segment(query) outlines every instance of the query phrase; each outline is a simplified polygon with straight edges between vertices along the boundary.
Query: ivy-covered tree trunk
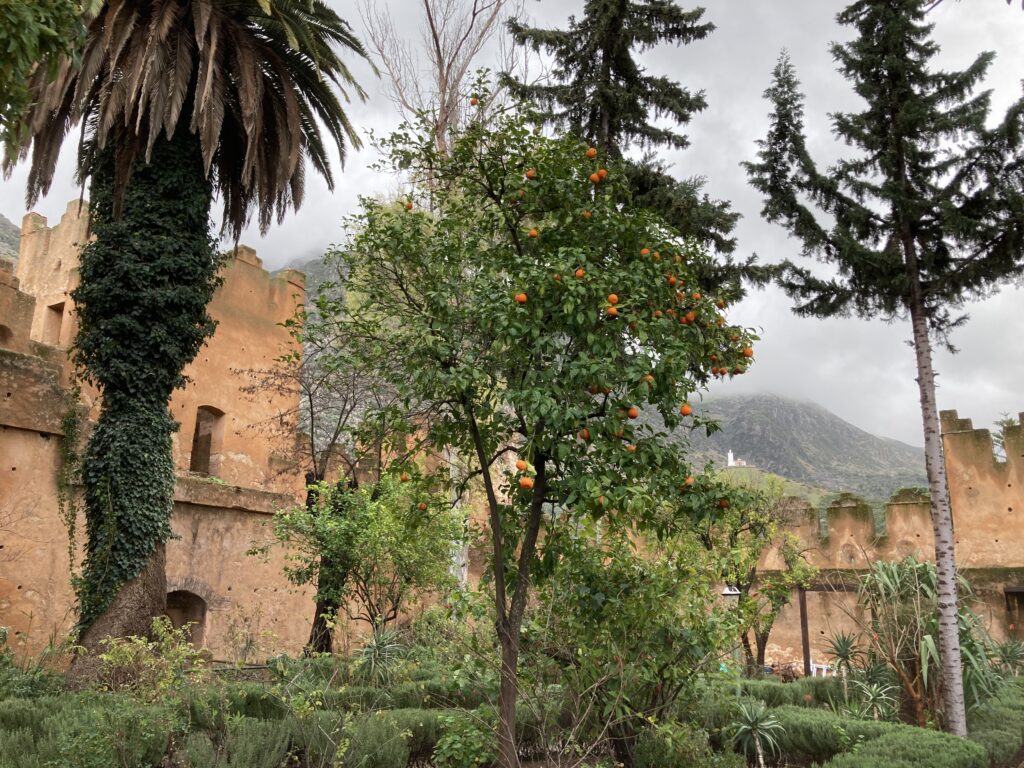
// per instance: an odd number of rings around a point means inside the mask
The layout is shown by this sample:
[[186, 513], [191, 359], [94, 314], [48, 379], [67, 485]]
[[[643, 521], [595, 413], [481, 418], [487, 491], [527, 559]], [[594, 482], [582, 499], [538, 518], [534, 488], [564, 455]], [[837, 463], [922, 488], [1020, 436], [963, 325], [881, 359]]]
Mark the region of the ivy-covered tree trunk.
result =
[[[217, 285], [218, 260], [210, 230], [211, 183], [206, 177], [198, 139], [182, 124], [172, 138], [156, 141], [149, 164], [139, 164], [126, 175], [109, 149], [100, 151], [91, 165], [91, 232], [96, 238], [82, 249], [79, 286], [73, 293], [80, 322], [74, 350], [75, 362], [102, 393], [101, 415], [89, 441], [83, 464], [87, 542], [84, 568], [77, 586], [80, 641], [90, 656], [101, 650], [103, 638], [147, 633], [152, 618], [165, 610], [165, 544], [171, 534], [174, 473], [171, 437], [178, 426], [167, 409], [171, 393], [185, 382], [182, 372], [215, 327], [205, 310]], [[90, 663], [84, 659], [76, 663], [75, 677], [87, 676]], [[124, 188], [123, 203], [117, 208], [114, 191]]]

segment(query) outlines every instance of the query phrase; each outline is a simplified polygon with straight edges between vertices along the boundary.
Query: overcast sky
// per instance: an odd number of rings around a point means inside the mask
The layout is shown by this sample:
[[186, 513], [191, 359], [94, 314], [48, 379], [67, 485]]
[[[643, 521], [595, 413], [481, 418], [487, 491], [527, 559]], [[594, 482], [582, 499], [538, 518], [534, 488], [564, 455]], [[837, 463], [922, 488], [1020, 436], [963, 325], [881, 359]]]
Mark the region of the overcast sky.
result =
[[[797, 255], [797, 246], [779, 229], [764, 223], [759, 216], [761, 201], [747, 184], [740, 162], [754, 157], [754, 143], [766, 130], [768, 106], [761, 96], [781, 48], [789, 49], [807, 96], [808, 145], [822, 168], [843, 151], [830, 134], [829, 112], [860, 109], [856, 96], [834, 69], [827, 45], [848, 35], [833, 19], [846, 3], [829, 0], [706, 0], [706, 17], [718, 27], [711, 37], [682, 49], [666, 46], [648, 53], [642, 61], [651, 72], [670, 76], [691, 89], [705, 89], [709, 106], [686, 130], [693, 145], [687, 150], [664, 155], [679, 176], [705, 176], [710, 195], [729, 200], [743, 216], [737, 229], [740, 254], [756, 252], [765, 262]], [[908, 324], [851, 319], [819, 320], [796, 318], [785, 295], [774, 289], [754, 293], [733, 311], [732, 320], [762, 329], [754, 366], [748, 375], [715, 385], [712, 393], [769, 392], [814, 401], [867, 431], [919, 445], [923, 442]], [[940, 408], [956, 408], [978, 426], [988, 426], [1004, 412], [1024, 412], [1024, 344], [1019, 340], [1024, 312], [1024, 289], [1006, 288], [999, 295], [969, 307], [971, 322], [953, 336], [960, 354], [937, 353]], [[980, 50], [993, 50], [998, 54], [985, 86], [994, 89], [994, 114], [998, 116], [1021, 91], [1024, 74], [1024, 12], [999, 0], [948, 0], [932, 15], [941, 49], [940, 65], [948, 69], [965, 67]], [[272, 269], [322, 252], [327, 245], [344, 240], [341, 219], [355, 210], [358, 195], [395, 192], [397, 184], [366, 168], [375, 156], [370, 148], [351, 153], [333, 194], [314, 174], [307, 174], [307, 197], [302, 209], [262, 239], [254, 228], [243, 237]], [[369, 96], [368, 102], [351, 104], [350, 115], [356, 126], [381, 134], [396, 126], [399, 119], [380, 82], [364, 64], [353, 66]], [[74, 145], [65, 147], [52, 192], [35, 207], [54, 222], [78, 191], [73, 180]], [[524, 14], [540, 25], [563, 25], [569, 14], [580, 12], [583, 1], [525, 0]], [[20, 168], [0, 188], [0, 212], [17, 223], [24, 212], [24, 168]], [[419, 0], [396, 0], [387, 4], [404, 35], [418, 36]], [[362, 36], [364, 28], [356, 3], [331, 1]], [[479, 66], [495, 66], [495, 45], [480, 55]]]

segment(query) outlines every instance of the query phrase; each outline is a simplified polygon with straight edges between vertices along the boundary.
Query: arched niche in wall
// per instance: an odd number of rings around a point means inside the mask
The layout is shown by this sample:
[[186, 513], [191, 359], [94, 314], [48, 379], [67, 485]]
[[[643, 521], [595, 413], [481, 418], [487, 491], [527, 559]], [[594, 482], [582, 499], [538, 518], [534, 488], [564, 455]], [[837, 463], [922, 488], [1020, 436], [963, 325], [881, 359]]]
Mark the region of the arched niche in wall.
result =
[[207, 607], [206, 600], [192, 592], [184, 590], [177, 590], [168, 593], [165, 613], [170, 619], [175, 628], [188, 627], [188, 637], [193, 646], [200, 647], [204, 638]]
[[212, 406], [202, 405], [197, 410], [195, 426], [190, 457], [190, 471], [203, 475], [217, 475], [224, 428], [224, 412]]

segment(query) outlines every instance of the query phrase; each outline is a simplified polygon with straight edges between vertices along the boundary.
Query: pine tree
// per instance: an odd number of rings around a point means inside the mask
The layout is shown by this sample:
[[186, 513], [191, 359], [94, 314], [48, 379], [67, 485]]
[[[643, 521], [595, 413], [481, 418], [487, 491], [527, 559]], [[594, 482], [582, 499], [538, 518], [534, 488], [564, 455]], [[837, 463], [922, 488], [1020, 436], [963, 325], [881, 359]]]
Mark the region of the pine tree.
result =
[[[686, 136], [660, 122], [663, 117], [682, 127], [707, 106], [703, 91], [692, 92], [669, 78], [648, 75], [634, 56], [663, 43], [683, 45], [707, 38], [715, 26], [702, 20], [705, 9], [683, 10], [671, 0], [587, 0], [582, 18], [570, 17], [568, 30], [532, 28], [513, 20], [508, 24], [516, 42], [553, 57], [552, 83], [524, 83], [505, 73], [502, 81], [516, 97], [532, 102], [550, 115], [549, 124], [589, 140], [601, 151], [618, 160], [633, 146], [649, 151], [659, 148], [684, 149], [690, 144]], [[679, 181], [669, 174], [667, 166], [650, 154], [626, 165], [636, 204], [655, 211], [680, 232], [727, 255], [735, 249], [735, 240], [729, 236], [738, 218], [728, 202], [713, 200], [702, 193], [703, 179], [696, 178]]]
[[945, 728], [961, 736], [966, 732], [957, 614], [957, 591], [953, 529], [936, 402], [932, 343], [949, 344], [949, 333], [967, 318], [953, 314], [970, 298], [987, 293], [1024, 272], [1024, 98], [1014, 103], [999, 126], [988, 128], [989, 92], [974, 93], [994, 57], [984, 52], [963, 72], [943, 72], [929, 67], [938, 50], [925, 19], [926, 0], [858, 0], [837, 16], [838, 22], [857, 30], [853, 42], [831, 46], [838, 68], [867, 106], [862, 112], [833, 114], [833, 133], [857, 154], [820, 173], [805, 146], [802, 97], [791, 61], [783, 53], [766, 96], [774, 106], [767, 138], [759, 142], [758, 162], [745, 164], [751, 182], [765, 197], [763, 217], [782, 226], [803, 243], [803, 256], [817, 257], [836, 269], [829, 278], [788, 262], [781, 265], [779, 281], [796, 303], [796, 314], [817, 317], [852, 314], [889, 319], [910, 317], [916, 359], [939, 584], [940, 651]]

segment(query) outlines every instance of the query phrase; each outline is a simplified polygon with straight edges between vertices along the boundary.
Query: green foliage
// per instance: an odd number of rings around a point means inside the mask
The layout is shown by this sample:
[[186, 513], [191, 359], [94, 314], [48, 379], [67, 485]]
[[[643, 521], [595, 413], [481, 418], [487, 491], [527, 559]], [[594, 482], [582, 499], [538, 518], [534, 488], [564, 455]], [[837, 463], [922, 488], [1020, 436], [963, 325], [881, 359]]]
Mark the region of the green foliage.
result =
[[687, 724], [666, 723], [666, 724], [646, 729], [639, 734], [633, 755], [632, 768], [745, 768], [746, 762], [741, 755], [731, 752], [716, 752], [711, 749], [706, 732]]
[[215, 326], [205, 309], [218, 283], [218, 264], [207, 221], [212, 192], [194, 136], [183, 129], [171, 140], [156, 143], [151, 162], [134, 170], [120, 217], [114, 214], [115, 169], [113, 152], [102, 152], [91, 185], [91, 227], [95, 238], [84, 247], [81, 258], [81, 283], [72, 293], [77, 307], [79, 326], [74, 359], [103, 394], [101, 414], [89, 442], [81, 471], [85, 485], [86, 558], [77, 589], [80, 627], [87, 627], [101, 615], [123, 584], [139, 575], [156, 547], [169, 538], [173, 487], [171, 436], [177, 425], [166, 408], [171, 392], [184, 384], [183, 371]]
[[367, 640], [357, 654], [356, 669], [358, 674], [363, 678], [373, 683], [380, 685], [389, 683], [406, 655], [406, 647], [400, 642], [398, 634], [393, 630], [380, 629], [374, 632]]
[[760, 768], [765, 767], [765, 754], [774, 755], [781, 754], [778, 743], [779, 739], [785, 732], [785, 728], [763, 702], [744, 703], [739, 701], [736, 706], [736, 718], [733, 725], [733, 743], [749, 758], [753, 755]]
[[440, 768], [476, 768], [490, 765], [497, 755], [493, 708], [481, 708], [476, 710], [466, 712], [460, 711], [441, 716], [440, 723], [443, 733], [437, 742], [432, 755], [432, 762]]
[[881, 765], [887, 768], [983, 768], [987, 765], [984, 748], [970, 741], [935, 731], [913, 727], [902, 727], [882, 734], [877, 738], [863, 744], [853, 753], [842, 754], [826, 764], [827, 768], [876, 768]]
[[160, 763], [173, 733], [182, 727], [173, 709], [163, 706], [146, 706], [129, 697], [112, 696], [92, 699], [78, 698], [75, 706], [64, 709], [59, 717], [53, 717], [48, 720], [48, 732], [45, 738], [57, 759], [56, 764], [70, 768], [109, 768], [114, 765], [123, 768], [149, 768]]
[[[707, 107], [703, 91], [693, 92], [671, 79], [647, 74], [635, 56], [660, 44], [684, 45], [704, 39], [715, 29], [713, 24], [703, 21], [704, 9], [683, 10], [674, 4], [651, 1], [606, 3], [586, 1], [581, 17], [570, 17], [567, 30], [530, 28], [513, 19], [509, 24], [515, 42], [552, 56], [554, 67], [550, 77], [539, 83], [518, 82], [507, 72], [502, 79], [515, 96], [540, 107], [547, 122], [562, 131], [587, 139], [612, 156], [621, 159], [632, 145], [648, 150], [659, 147], [682, 149], [690, 143], [677, 129]], [[729, 236], [738, 218], [727, 202], [710, 200], [702, 191], [703, 178], [676, 180], [652, 153], [639, 161], [628, 161], [623, 168], [638, 206], [655, 211], [683, 235], [728, 254], [735, 248], [735, 240]]]
[[406, 734], [400, 731], [394, 718], [387, 712], [377, 712], [359, 718], [353, 721], [350, 732], [348, 749], [345, 755], [344, 764], [345, 768], [405, 768], [410, 758], [410, 749]]
[[261, 720], [245, 717], [231, 719], [228, 724], [227, 736], [224, 747], [227, 758], [225, 768], [280, 768], [289, 752], [291, 737], [289, 725], [283, 721], [271, 720]]
[[[803, 707], [784, 706], [772, 710], [783, 729], [777, 740], [781, 753], [789, 758], [817, 762], [824, 762], [839, 754], [856, 747], [864, 742], [877, 738], [897, 726], [886, 723], [879, 723], [872, 720], [861, 720], [840, 716], [828, 710]], [[906, 728], [907, 733], [911, 733], [916, 729]]]
[[[580, 723], [583, 738], [609, 738], [619, 760], [627, 760], [639, 735], [654, 721], [666, 720], [708, 664], [714, 664], [739, 630], [739, 620], [733, 613], [716, 610], [718, 587], [713, 573], [706, 568], [699, 546], [684, 536], [646, 543], [639, 551], [629, 533], [594, 524], [565, 535], [557, 534], [546, 545], [558, 555], [559, 567], [538, 589], [538, 610], [527, 628], [529, 642], [537, 648], [530, 658], [539, 663], [545, 659], [560, 660], [541, 680], [550, 680], [565, 690]], [[549, 690], [542, 686], [533, 697], [542, 703], [553, 698]]]
[[24, 117], [36, 98], [30, 88], [30, 79], [42, 77], [50, 80], [56, 76], [63, 57], [78, 57], [77, 49], [84, 37], [83, 4], [74, 0], [3, 0], [0, 4], [0, 70], [0, 140], [7, 155], [14, 155], [25, 134]]
[[317, 583], [317, 599], [349, 605], [350, 616], [366, 622], [373, 630], [381, 630], [398, 617], [399, 613], [423, 597], [442, 592], [454, 584], [450, 571], [451, 553], [463, 535], [461, 521], [426, 482], [402, 482], [398, 476], [386, 475], [373, 487], [318, 486], [315, 505], [289, 509], [274, 515], [273, 532], [279, 542], [288, 546], [291, 563], [285, 573], [296, 584]]
[[199, 651], [189, 643], [187, 627], [175, 628], [168, 617], [157, 617], [152, 622], [150, 639], [142, 637], [112, 638], [102, 641], [105, 650], [99, 656], [101, 668], [99, 682], [106, 690], [130, 692], [134, 696], [149, 702], [164, 701], [172, 694], [181, 692], [185, 687], [194, 685], [204, 679], [204, 661]]
[[995, 694], [981, 705], [969, 713], [968, 722], [970, 739], [979, 743], [985, 748], [989, 762], [995, 765], [1006, 765], [1024, 747], [1024, 681], [1015, 678], [1007, 681]]
[[770, 708], [786, 705], [810, 707], [825, 706], [842, 696], [841, 681], [835, 677], [826, 678], [804, 677], [789, 684], [769, 679], [762, 680], [746, 679], [738, 681], [737, 685], [741, 694], [764, 701]]
[[[872, 618], [868, 624], [869, 651], [873, 657], [889, 666], [898, 675], [904, 699], [912, 707], [917, 707], [916, 714], [920, 726], [922, 707], [936, 711], [939, 692], [938, 670], [940, 665], [937, 610], [938, 588], [935, 564], [910, 557], [896, 562], [875, 562], [860, 583], [858, 598]], [[958, 616], [964, 687], [969, 708], [978, 706], [995, 691], [998, 685], [998, 674], [991, 664], [991, 642], [979, 618], [966, 607], [960, 606]], [[967, 598], [971, 595], [970, 583], [960, 577], [958, 591]]]

